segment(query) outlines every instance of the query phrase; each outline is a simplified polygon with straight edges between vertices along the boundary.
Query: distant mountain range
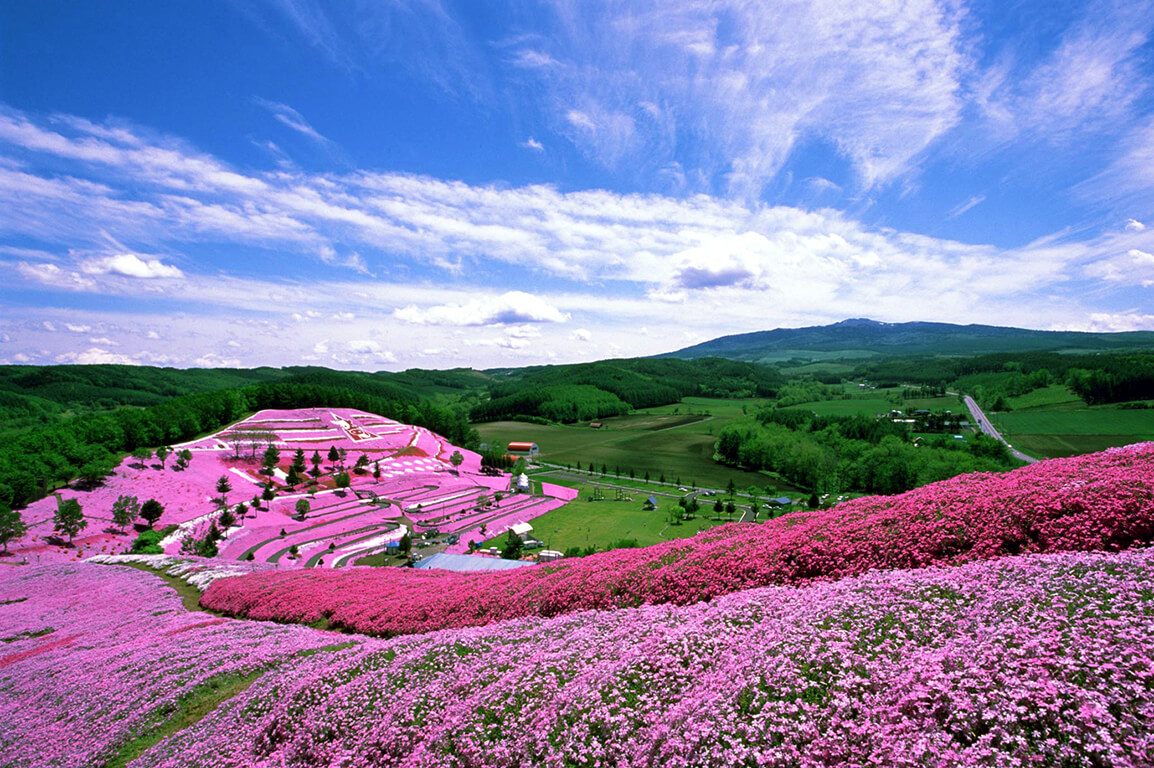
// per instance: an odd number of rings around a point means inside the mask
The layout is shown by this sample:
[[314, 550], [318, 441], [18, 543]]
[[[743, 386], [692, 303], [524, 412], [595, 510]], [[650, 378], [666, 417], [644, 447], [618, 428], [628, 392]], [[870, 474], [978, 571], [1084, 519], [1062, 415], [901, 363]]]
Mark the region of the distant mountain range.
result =
[[1005, 352], [1062, 351], [1110, 351], [1130, 349], [1154, 349], [1154, 331], [1103, 333], [1034, 330], [1006, 327], [925, 322], [885, 323], [859, 317], [824, 326], [779, 329], [725, 336], [660, 356], [687, 359], [718, 357], [744, 361], [769, 363], [796, 360], [858, 359], [879, 356], [922, 356], [926, 355], [967, 356]]

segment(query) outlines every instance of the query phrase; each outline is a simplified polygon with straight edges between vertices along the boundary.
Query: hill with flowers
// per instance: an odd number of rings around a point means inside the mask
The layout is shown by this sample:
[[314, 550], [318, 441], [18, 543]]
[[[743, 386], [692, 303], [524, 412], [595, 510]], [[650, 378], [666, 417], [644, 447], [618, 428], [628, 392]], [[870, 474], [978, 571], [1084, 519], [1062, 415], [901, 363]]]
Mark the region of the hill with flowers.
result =
[[[130, 498], [139, 506], [152, 499], [164, 510], [149, 526], [155, 552], [211, 554], [230, 560], [271, 563], [286, 569], [305, 566], [343, 568], [364, 557], [383, 552], [391, 542], [431, 530], [458, 537], [457, 551], [464, 551], [469, 541], [502, 533], [515, 523], [528, 521], [567, 502], [575, 492], [545, 483], [537, 493], [511, 493], [508, 473], [482, 471], [480, 454], [457, 446], [430, 430], [352, 408], [316, 408], [308, 409], [266, 409], [208, 436], [172, 446], [159, 455], [146, 451], [127, 458], [97, 486], [73, 485], [29, 505], [23, 513], [28, 533], [9, 544], [10, 560], [44, 563], [126, 551], [145, 524], [118, 524], [112, 515], [119, 499]], [[60, 504], [77, 503], [84, 518], [69, 543], [53, 526]]]
[[825, 510], [795, 513], [761, 523], [732, 523], [680, 540], [640, 549], [620, 550], [498, 574], [386, 571], [260, 573], [217, 582], [205, 593], [201, 604], [213, 610], [256, 619], [325, 621], [352, 631], [388, 635], [481, 625], [508, 619], [658, 603], [690, 604], [750, 588], [842, 578], [874, 570], [951, 565], [1024, 553], [1101, 550], [1114, 551], [1154, 540], [1154, 442], [1074, 458], [1051, 460], [1003, 474], [981, 473], [961, 476], [895, 496], [862, 497]]
[[[294, 768], [393, 766], [872, 766], [1075, 765], [1135, 767], [1154, 764], [1154, 548], [1154, 443], [1047, 462], [1002, 475], [970, 475], [897, 496], [860, 499], [823, 511], [718, 528], [690, 540], [498, 574], [423, 574], [368, 568], [284, 569], [269, 559], [103, 554], [76, 561], [0, 565], [0, 753], [12, 768], [112, 766], [290, 766]], [[347, 453], [369, 447], [353, 427], [369, 432], [401, 471], [406, 437], [379, 434], [404, 426], [369, 422], [372, 415], [330, 411], [330, 416], [264, 413], [248, 424], [272, 424], [282, 440], [321, 438], [309, 432], [345, 430]], [[228, 433], [205, 437], [190, 467], [208, 456], [228, 467]], [[468, 478], [474, 456], [429, 471], [446, 479]], [[449, 449], [432, 434], [415, 438], [431, 461]], [[190, 520], [207, 500], [188, 496]], [[324, 618], [329, 630], [303, 625]]]

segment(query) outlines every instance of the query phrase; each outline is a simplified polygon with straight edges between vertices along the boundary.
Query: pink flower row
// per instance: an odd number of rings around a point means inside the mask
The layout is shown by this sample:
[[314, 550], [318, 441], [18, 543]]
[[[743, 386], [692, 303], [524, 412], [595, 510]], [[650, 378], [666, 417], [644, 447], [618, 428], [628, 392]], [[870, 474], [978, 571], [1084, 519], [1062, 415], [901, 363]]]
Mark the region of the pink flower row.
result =
[[281, 621], [294, 616], [309, 622], [327, 618], [337, 626], [383, 636], [478, 625], [525, 616], [552, 616], [574, 611], [663, 603], [688, 604], [753, 587], [840, 578], [877, 569], [914, 568], [992, 559], [1014, 554], [1078, 550], [1117, 550], [1154, 540], [1154, 444], [1148, 443], [1075, 458], [1052, 460], [1004, 474], [964, 475], [897, 496], [860, 498], [826, 510], [792, 514], [763, 524], [729, 524], [684, 540], [494, 574], [372, 569], [337, 572], [268, 573], [220, 580], [201, 597], [204, 606], [233, 615]]

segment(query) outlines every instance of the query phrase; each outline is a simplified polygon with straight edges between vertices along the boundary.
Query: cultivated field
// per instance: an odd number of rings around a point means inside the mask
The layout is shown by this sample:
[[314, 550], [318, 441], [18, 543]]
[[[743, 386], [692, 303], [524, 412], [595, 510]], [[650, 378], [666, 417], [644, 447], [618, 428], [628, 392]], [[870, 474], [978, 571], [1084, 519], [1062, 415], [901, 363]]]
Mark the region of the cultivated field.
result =
[[1087, 406], [1064, 386], [1056, 385], [1032, 391], [1009, 401], [1012, 411], [992, 414], [991, 419], [1011, 443], [1027, 453], [1041, 457], [1057, 457], [1075, 455], [1154, 439], [1154, 408], [1140, 409], [1127, 409], [1114, 406]]

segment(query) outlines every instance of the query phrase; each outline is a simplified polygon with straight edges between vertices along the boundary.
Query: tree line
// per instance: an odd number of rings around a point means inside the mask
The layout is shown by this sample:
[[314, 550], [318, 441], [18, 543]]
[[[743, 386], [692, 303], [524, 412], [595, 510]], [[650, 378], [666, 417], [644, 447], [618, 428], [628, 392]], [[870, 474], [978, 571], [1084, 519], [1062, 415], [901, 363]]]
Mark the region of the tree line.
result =
[[488, 399], [473, 406], [470, 415], [475, 422], [528, 417], [566, 423], [602, 418], [627, 413], [631, 410], [675, 403], [688, 396], [731, 397], [774, 397], [784, 380], [777, 370], [766, 366], [714, 358], [690, 360], [655, 358], [615, 360], [584, 364], [533, 367], [511, 371], [493, 372], [498, 380], [489, 387]]

